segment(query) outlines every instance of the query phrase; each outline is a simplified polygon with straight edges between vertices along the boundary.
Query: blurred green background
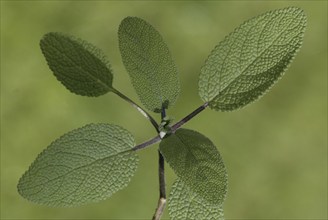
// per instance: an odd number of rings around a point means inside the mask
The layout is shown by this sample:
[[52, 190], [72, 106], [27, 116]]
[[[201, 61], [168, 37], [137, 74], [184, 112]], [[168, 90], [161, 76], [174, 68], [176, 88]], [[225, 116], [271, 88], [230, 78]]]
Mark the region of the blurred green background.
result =
[[[139, 113], [112, 94], [96, 98], [81, 97], [68, 92], [55, 78], [47, 66], [39, 48], [39, 41], [43, 34], [52, 31], [64, 32], [84, 39], [103, 49], [110, 59], [114, 73], [114, 86], [140, 104], [121, 61], [118, 46], [117, 32], [120, 21], [127, 16], [138, 16], [147, 20], [163, 35], [179, 68], [182, 90], [176, 106], [167, 113], [178, 120], [202, 104], [198, 94], [198, 77], [200, 69], [211, 50], [231, 31], [245, 20], [269, 10], [290, 6], [298, 6], [304, 9], [309, 19], [303, 46], [285, 75], [277, 85], [259, 101], [235, 112], [224, 113], [206, 110], [184, 127], [197, 130], [211, 139], [217, 146], [226, 164], [229, 176], [229, 192], [224, 206], [226, 219], [327, 219], [327, 1], [163, 1], [159, 2], [147, 1], [1, 1], [1, 219], [150, 219], [157, 204], [158, 192], [157, 169], [157, 145], [139, 152], [140, 160], [139, 168], [128, 187], [102, 202], [75, 208], [51, 208], [32, 204], [19, 196], [16, 189], [17, 181], [37, 155], [55, 139], [64, 133], [89, 123], [104, 122], [118, 124], [133, 132], [138, 144], [155, 135], [152, 126]], [[168, 193], [175, 178], [173, 171], [168, 167], [167, 172]], [[167, 210], [164, 217], [168, 219]]]

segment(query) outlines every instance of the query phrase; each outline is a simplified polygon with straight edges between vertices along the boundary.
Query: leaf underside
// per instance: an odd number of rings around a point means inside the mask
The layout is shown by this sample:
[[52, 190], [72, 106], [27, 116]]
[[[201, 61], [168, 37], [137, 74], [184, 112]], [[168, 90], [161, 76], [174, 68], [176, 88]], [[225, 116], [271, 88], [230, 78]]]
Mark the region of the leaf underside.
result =
[[211, 204], [222, 204], [225, 198], [227, 191], [227, 173], [222, 159], [214, 144], [210, 140], [200, 133], [186, 129], [179, 129], [174, 133], [163, 139], [160, 145], [160, 150], [165, 159], [175, 172], [180, 179], [195, 193]]
[[168, 201], [168, 205], [169, 213], [171, 219], [188, 220], [224, 220], [224, 216], [223, 209], [222, 205], [214, 205], [209, 203], [196, 194], [192, 192], [186, 184], [181, 180], [177, 179], [172, 186], [172, 187]]
[[45, 35], [40, 42], [40, 46], [50, 68], [58, 80], [70, 91], [79, 95], [88, 96], [99, 96], [109, 92], [112, 88], [113, 75], [108, 61], [102, 51], [89, 43], [71, 36], [67, 36], [61, 33], [56, 33], [52, 32]]
[[75, 206], [98, 201], [105, 199], [126, 186], [135, 172], [138, 162], [138, 158], [136, 153], [130, 149], [135, 145], [133, 136], [127, 131], [119, 126], [108, 124], [90, 124], [80, 128], [69, 132], [64, 135], [55, 141], [42, 152], [36, 159], [25, 174], [20, 179], [18, 185], [18, 192], [25, 198], [36, 203], [52, 206]]
[[161, 36], [148, 22], [136, 17], [127, 17], [120, 24], [118, 33], [119, 41], [119, 47], [124, 65], [130, 76], [133, 85], [141, 101], [145, 106], [148, 109], [155, 112], [161, 112], [162, 107], [167, 108], [175, 103], [180, 89], [177, 69], [173, 61], [168, 48]]
[[201, 70], [199, 81], [199, 92], [200, 96], [204, 102], [209, 102], [209, 106], [213, 109], [223, 111], [228, 111], [240, 108], [252, 102], [257, 99], [262, 95], [281, 77], [288, 66], [301, 46], [306, 25], [306, 17], [304, 13], [301, 9], [294, 7], [291, 7], [282, 9], [271, 11], [251, 19], [241, 25], [216, 46], [209, 56]]

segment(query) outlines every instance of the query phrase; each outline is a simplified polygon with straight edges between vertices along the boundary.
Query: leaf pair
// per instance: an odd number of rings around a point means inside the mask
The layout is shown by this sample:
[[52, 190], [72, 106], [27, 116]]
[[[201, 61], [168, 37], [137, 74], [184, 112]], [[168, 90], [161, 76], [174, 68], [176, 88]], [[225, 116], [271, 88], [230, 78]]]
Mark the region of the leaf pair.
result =
[[[119, 44], [123, 62], [132, 80], [132, 82], [143, 104], [150, 110], [156, 112], [161, 112], [162, 107], [167, 108], [176, 101], [180, 89], [176, 66], [172, 59], [167, 46], [158, 32], [150, 25], [141, 19], [134, 17], [127, 17], [122, 22], [119, 28]], [[49, 66], [57, 78], [68, 90], [79, 95], [88, 96], [99, 96], [111, 91], [115, 91], [112, 85], [113, 81], [113, 75], [108, 61], [103, 52], [90, 44], [82, 40], [59, 33], [48, 33], [43, 38], [40, 43], [41, 48]]]

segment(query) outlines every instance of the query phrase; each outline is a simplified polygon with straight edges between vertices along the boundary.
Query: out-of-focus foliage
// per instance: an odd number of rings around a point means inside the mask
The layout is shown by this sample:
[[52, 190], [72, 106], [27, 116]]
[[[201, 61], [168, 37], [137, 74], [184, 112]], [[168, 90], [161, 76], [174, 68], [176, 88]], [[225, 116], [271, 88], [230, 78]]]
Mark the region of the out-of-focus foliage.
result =
[[[1, 169], [1, 218], [41, 219], [54, 218], [111, 218], [150, 219], [149, 213], [153, 213], [158, 199], [157, 150], [155, 146], [138, 153], [140, 160], [138, 170], [127, 188], [103, 202], [70, 209], [37, 206], [21, 198], [17, 192], [16, 183], [31, 161], [53, 140], [62, 134], [85, 124], [102, 122], [118, 124], [132, 132], [138, 144], [156, 134], [150, 123], [124, 102], [111, 93], [94, 99], [74, 95], [57, 82], [48, 67], [39, 48], [39, 40], [46, 33], [55, 31], [66, 33], [86, 39], [103, 50], [109, 59], [115, 75], [113, 86], [138, 101], [122, 62], [118, 46], [117, 32], [119, 23], [127, 16], [138, 16], [148, 21], [160, 31], [168, 46], [179, 70], [181, 86], [181, 93], [174, 109], [169, 109], [168, 114], [178, 120], [202, 104], [198, 96], [198, 79], [201, 67], [211, 50], [242, 22], [265, 11], [296, 5], [304, 10], [308, 19], [307, 29], [302, 48], [284, 78], [260, 101], [238, 111], [223, 113], [206, 110], [184, 127], [196, 129], [211, 139], [217, 146], [229, 172], [229, 192], [224, 206], [226, 218], [310, 218], [327, 218], [327, 30], [327, 1], [267, 1], [263, 2], [231, 1], [152, 2], [146, 1], [113, 2], [109, 1], [1, 1]], [[176, 177], [171, 169], [167, 168], [167, 180], [168, 192]], [[167, 211], [164, 217], [168, 218]]]

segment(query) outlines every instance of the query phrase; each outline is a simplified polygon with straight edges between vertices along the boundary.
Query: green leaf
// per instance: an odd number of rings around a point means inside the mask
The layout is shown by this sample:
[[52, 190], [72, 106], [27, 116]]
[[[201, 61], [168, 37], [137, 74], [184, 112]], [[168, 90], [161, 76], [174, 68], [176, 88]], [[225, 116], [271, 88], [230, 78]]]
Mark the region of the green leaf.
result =
[[120, 24], [118, 33], [119, 39], [119, 46], [123, 62], [131, 78], [134, 87], [141, 101], [146, 107], [148, 109], [155, 112], [161, 112], [162, 107], [167, 108], [175, 103], [180, 89], [177, 69], [173, 61], [168, 48], [161, 36], [152, 26], [142, 19], [135, 17], [127, 17]]
[[55, 141], [40, 154], [32, 164], [27, 172], [20, 179], [18, 185], [18, 191], [22, 196], [30, 201], [51, 206], [74, 206], [102, 200], [107, 198], [117, 191], [127, 186], [137, 167], [138, 159], [136, 153], [130, 149], [135, 145], [133, 136], [127, 131], [119, 126], [108, 124], [90, 124], [80, 128], [69, 132], [64, 135]]
[[306, 17], [302, 9], [291, 7], [268, 12], [251, 19], [240, 26], [223, 40], [211, 53], [201, 71], [199, 82], [199, 94], [204, 102], [209, 102], [209, 105], [212, 109], [224, 111], [234, 110], [244, 106], [256, 100], [268, 90], [283, 74], [301, 46], [306, 24]]
[[41, 49], [47, 61], [50, 68], [58, 80], [70, 91], [79, 95], [88, 96], [99, 96], [109, 92], [112, 88], [112, 83], [113, 77], [112, 72], [110, 69], [110, 65], [102, 51], [90, 44], [79, 39], [59, 33], [48, 33], [41, 39], [40, 43]]
[[173, 220], [177, 219], [182, 220], [224, 220], [224, 216], [223, 209], [222, 205], [214, 205], [209, 203], [193, 192], [190, 189], [185, 183], [178, 178], [174, 183], [171, 190], [168, 202], [169, 215]]
[[160, 145], [160, 150], [165, 159], [175, 172], [177, 175], [192, 191], [200, 196], [208, 202], [212, 204], [222, 204], [225, 198], [227, 190], [227, 173], [221, 157], [214, 144], [210, 140], [200, 133], [186, 129], [179, 129], [174, 133], [163, 139]]

